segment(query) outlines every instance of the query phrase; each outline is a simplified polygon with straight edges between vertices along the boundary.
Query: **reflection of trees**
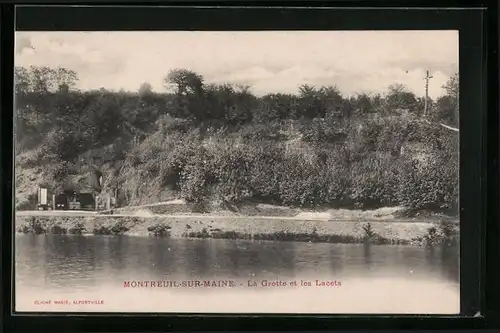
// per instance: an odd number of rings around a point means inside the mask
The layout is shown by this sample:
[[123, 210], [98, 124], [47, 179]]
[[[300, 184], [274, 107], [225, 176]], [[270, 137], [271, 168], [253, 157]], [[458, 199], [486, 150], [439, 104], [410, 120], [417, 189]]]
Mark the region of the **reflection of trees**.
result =
[[425, 255], [422, 251], [422, 248], [414, 247], [408, 247], [410, 248], [402, 247], [397, 247], [394, 251], [398, 251], [401, 255], [401, 259], [404, 263], [409, 264], [409, 266], [413, 269], [417, 268], [419, 266], [425, 266], [427, 261], [426, 260]]
[[[279, 244], [275, 244], [274, 251], [276, 255], [276, 259], [277, 261], [276, 266], [280, 272], [282, 271], [282, 276], [294, 277], [296, 268], [296, 250], [297, 242], [289, 242], [283, 246], [279, 246]], [[275, 247], [278, 246], [278, 248]]]
[[431, 246], [427, 246], [425, 249], [425, 258], [427, 263], [431, 265], [430, 266], [434, 267], [441, 264], [437, 257], [435, 247]]
[[366, 242], [363, 245], [363, 253], [364, 261], [367, 266], [368, 269], [371, 269], [373, 262], [372, 247], [370, 243]]
[[444, 277], [455, 282], [459, 282], [459, 251], [458, 246], [449, 246], [445, 244], [438, 247], [430, 247], [426, 249], [425, 256], [425, 263], [433, 269], [433, 271], [438, 271]]
[[188, 252], [191, 258], [189, 260], [191, 271], [195, 276], [200, 277], [206, 277], [210, 272], [212, 264], [211, 256], [208, 250], [210, 248], [211, 244], [210, 240], [203, 239], [193, 243], [192, 251]]
[[460, 276], [460, 271], [459, 267], [460, 263], [459, 256], [459, 250], [458, 245], [448, 246], [442, 244], [440, 253], [441, 255], [441, 266], [444, 273], [446, 277], [452, 280], [452, 281], [459, 282]]
[[251, 264], [247, 260], [246, 264], [253, 268], [256, 275], [264, 271], [273, 276], [287, 277], [295, 275], [296, 253], [297, 243], [293, 242], [264, 242], [260, 243], [252, 243], [250, 247], [255, 251], [256, 251], [258, 263]]
[[175, 239], [155, 239], [154, 244], [151, 249], [153, 263], [152, 268], [158, 276], [166, 276], [184, 278], [203, 278], [207, 276], [212, 268], [213, 262], [210, 248], [212, 245], [209, 240]]
[[129, 237], [116, 236], [118, 237], [105, 237], [108, 244], [108, 248], [103, 250], [103, 254], [109, 256], [109, 262], [114, 271], [115, 270], [122, 271], [126, 266], [126, 260], [125, 256], [128, 254], [123, 250], [130, 248], [129, 243]]
[[151, 262], [148, 269], [152, 271], [152, 277], [158, 278], [162, 278], [176, 273], [176, 268], [180, 266], [176, 262], [176, 257], [179, 253], [176, 242], [170, 239], [148, 239], [149, 246], [148, 247], [148, 252], [151, 258]]
[[[247, 277], [253, 274], [260, 276], [268, 275], [293, 276], [296, 262], [295, 255], [295, 244], [291, 242], [287, 243], [259, 242], [243, 241], [219, 241], [215, 242], [209, 242], [203, 246], [204, 253], [214, 253], [207, 260], [207, 269], [203, 274], [208, 274], [215, 275], [222, 278], [228, 278]], [[213, 248], [207, 248], [209, 243]]]
[[258, 249], [254, 246], [251, 246], [247, 244], [248, 248], [248, 249], [242, 251], [243, 255], [243, 256], [247, 258], [247, 267], [241, 272], [243, 277], [247, 276], [252, 273], [254, 273], [252, 267], [256, 267], [258, 268], [260, 264], [260, 257]]
[[214, 262], [218, 265], [217, 272], [218, 276], [223, 277], [235, 278], [238, 277], [247, 277], [249, 273], [253, 272], [253, 268], [257, 267], [255, 274], [261, 269], [258, 251], [251, 246], [249, 242], [239, 241], [235, 242], [231, 241], [219, 241], [216, 246], [216, 252], [214, 258]]
[[[228, 271], [230, 272], [231, 276], [238, 277], [240, 272], [240, 261], [244, 262], [248, 260], [248, 259], [239, 249], [237, 244], [233, 242], [227, 242], [226, 252], [227, 251], [229, 268]], [[243, 271], [246, 265], [243, 264]]]
[[95, 272], [102, 258], [96, 256], [102, 252], [103, 243], [97, 243], [93, 240], [86, 237], [54, 235], [46, 235], [44, 236], [36, 236], [44, 239], [42, 246], [35, 249], [35, 251], [40, 251], [43, 255], [43, 265], [46, 278], [46, 283], [59, 287], [72, 287], [83, 284], [85, 286], [93, 284]]
[[[336, 276], [340, 274], [344, 268], [346, 258], [345, 249], [341, 246], [334, 244], [327, 244], [329, 252], [328, 253], [328, 260], [329, 264], [328, 269], [330, 273]], [[322, 254], [318, 252], [318, 256], [322, 257]], [[326, 252], [325, 254], [325, 260], [326, 258]]]
[[23, 235], [20, 237], [15, 237], [15, 253], [16, 257], [15, 262], [15, 277], [16, 287], [20, 284], [36, 284], [43, 283], [43, 280], [46, 279], [47, 269], [45, 262], [46, 255], [44, 250], [45, 246], [45, 237], [34, 235]]
[[185, 276], [189, 275], [188, 268], [188, 262], [186, 258], [186, 252], [190, 250], [191, 244], [191, 240], [187, 239], [179, 239], [173, 240], [173, 239], [169, 241], [169, 246], [165, 248], [164, 246], [162, 250], [170, 252], [168, 257], [169, 261], [168, 266], [170, 274], [177, 276]]

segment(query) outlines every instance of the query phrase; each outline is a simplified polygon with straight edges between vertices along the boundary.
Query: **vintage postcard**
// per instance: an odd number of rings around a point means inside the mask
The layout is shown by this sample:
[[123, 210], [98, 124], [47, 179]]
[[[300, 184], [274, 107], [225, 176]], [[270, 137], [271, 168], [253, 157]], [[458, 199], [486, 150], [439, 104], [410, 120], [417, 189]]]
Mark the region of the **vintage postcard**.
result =
[[17, 32], [15, 38], [15, 310], [25, 312], [99, 312], [351, 314], [456, 314], [460, 313], [458, 175], [459, 160], [458, 31], [217, 31], [109, 32]]

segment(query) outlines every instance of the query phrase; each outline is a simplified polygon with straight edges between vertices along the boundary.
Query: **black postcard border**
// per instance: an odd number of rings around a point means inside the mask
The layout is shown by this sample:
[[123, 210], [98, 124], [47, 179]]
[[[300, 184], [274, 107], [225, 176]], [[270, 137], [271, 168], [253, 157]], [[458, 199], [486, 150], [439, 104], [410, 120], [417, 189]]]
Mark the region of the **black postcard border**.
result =
[[[486, 273], [487, 268], [493, 267], [493, 256], [484, 256], [488, 237], [488, 251], [497, 250], [498, 230], [498, 102], [495, 96], [489, 96], [489, 106], [496, 102], [496, 108], [486, 108], [487, 85], [498, 83], [490, 74], [487, 80], [486, 43], [485, 29], [492, 22], [492, 15], [480, 8], [460, 9], [365, 9], [257, 8], [121, 7], [69, 7], [25, 6], [1, 5], [2, 63], [1, 95], [2, 107], [2, 146], [4, 151], [12, 151], [13, 69], [13, 50], [14, 30], [48, 31], [61, 30], [253, 30], [429, 30], [458, 29], [460, 42], [460, 121], [461, 159], [460, 163], [461, 245], [461, 299], [462, 317], [410, 316], [398, 317], [397, 324], [388, 319], [396, 316], [327, 316], [243, 315], [129, 314], [116, 313], [98, 314], [11, 313], [12, 261], [12, 224], [5, 221], [12, 221], [12, 155], [3, 153], [2, 162], [2, 226], [3, 242], [2, 255], [3, 304], [2, 315], [6, 331], [95, 331], [106, 326], [106, 331], [183, 330], [217, 329], [222, 330], [260, 330], [274, 328], [284, 330], [370, 328], [453, 328], [466, 327], [470, 329], [486, 327], [495, 316], [491, 316], [491, 309], [499, 309], [493, 298], [499, 295], [493, 270]], [[497, 64], [488, 60], [492, 70]], [[488, 51], [492, 52], [490, 34]], [[12, 46], [7, 52], [6, 44]], [[488, 202], [491, 197], [496, 202]]]

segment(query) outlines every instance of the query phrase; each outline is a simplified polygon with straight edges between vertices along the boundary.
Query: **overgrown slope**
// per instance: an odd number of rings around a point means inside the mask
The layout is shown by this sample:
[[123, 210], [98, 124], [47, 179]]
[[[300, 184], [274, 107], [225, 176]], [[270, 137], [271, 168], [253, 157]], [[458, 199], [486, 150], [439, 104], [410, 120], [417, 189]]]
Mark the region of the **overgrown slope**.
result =
[[[257, 98], [246, 88], [205, 85], [200, 75], [180, 69], [167, 78], [179, 87], [175, 94], [160, 94], [142, 90], [138, 93], [113, 93], [105, 90], [82, 92], [71, 89], [75, 75], [58, 77], [50, 68], [17, 70], [16, 177], [16, 204], [19, 209], [32, 209], [36, 184], [45, 183], [56, 188], [69, 187], [86, 187], [95, 191], [117, 193], [120, 205], [135, 205], [180, 198], [201, 205], [212, 201], [227, 206], [245, 202], [263, 202], [297, 207], [358, 208], [364, 209], [402, 205], [412, 212], [426, 210], [456, 212], [458, 193], [458, 135], [439, 126], [439, 121], [452, 125], [456, 124], [457, 100], [455, 81], [451, 80], [446, 94], [431, 106], [431, 117], [422, 118], [423, 101], [401, 87], [391, 87], [386, 96], [359, 95], [355, 98], [345, 98], [333, 87], [317, 88], [302, 86], [296, 95], [272, 94]], [[102, 175], [103, 183], [97, 181]]]

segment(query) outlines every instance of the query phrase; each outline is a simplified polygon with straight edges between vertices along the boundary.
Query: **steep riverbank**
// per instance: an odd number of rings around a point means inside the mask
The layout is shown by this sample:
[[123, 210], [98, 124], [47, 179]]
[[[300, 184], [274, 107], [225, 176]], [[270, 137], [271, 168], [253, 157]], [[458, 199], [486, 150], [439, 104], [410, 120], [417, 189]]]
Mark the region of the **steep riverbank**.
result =
[[458, 224], [445, 222], [387, 221], [338, 221], [292, 217], [232, 216], [188, 215], [165, 215], [137, 216], [114, 215], [74, 216], [41, 216], [20, 215], [16, 216], [16, 233], [39, 234], [106, 235], [124, 235], [186, 238], [212, 238], [297, 241], [338, 243], [359, 243], [366, 242], [378, 244], [410, 244], [419, 245], [447, 243], [457, 241], [459, 232]]

